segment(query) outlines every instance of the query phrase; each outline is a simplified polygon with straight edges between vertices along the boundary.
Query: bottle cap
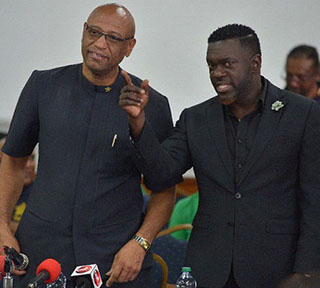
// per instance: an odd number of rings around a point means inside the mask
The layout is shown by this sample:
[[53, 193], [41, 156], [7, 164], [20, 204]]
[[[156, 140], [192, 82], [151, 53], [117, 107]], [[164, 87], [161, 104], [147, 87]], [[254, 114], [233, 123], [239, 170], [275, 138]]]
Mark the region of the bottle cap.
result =
[[191, 272], [191, 267], [182, 267], [182, 272]]

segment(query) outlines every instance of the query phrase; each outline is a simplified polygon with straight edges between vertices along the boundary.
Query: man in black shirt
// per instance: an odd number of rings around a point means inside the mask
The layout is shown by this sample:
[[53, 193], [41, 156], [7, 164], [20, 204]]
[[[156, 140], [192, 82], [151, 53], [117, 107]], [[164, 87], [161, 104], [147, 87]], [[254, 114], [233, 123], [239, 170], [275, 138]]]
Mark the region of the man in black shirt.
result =
[[192, 267], [192, 273], [198, 283], [198, 287], [232, 288], [236, 287], [245, 288], [272, 287], [282, 278], [292, 273], [305, 273], [320, 268], [320, 178], [318, 174], [320, 163], [320, 108], [318, 104], [302, 96], [277, 88], [261, 76], [261, 53], [259, 39], [252, 29], [244, 25], [232, 24], [220, 28], [213, 32], [208, 40], [207, 59], [211, 81], [218, 95], [204, 102], [183, 111], [172, 135], [160, 145], [155, 137], [143, 110], [149, 99], [130, 83], [130, 77], [126, 76], [128, 85], [122, 90], [120, 104], [129, 116], [129, 121], [137, 155], [136, 162], [144, 173], [155, 183], [173, 179], [193, 167], [197, 180], [199, 191], [199, 204], [188, 246], [186, 265]]

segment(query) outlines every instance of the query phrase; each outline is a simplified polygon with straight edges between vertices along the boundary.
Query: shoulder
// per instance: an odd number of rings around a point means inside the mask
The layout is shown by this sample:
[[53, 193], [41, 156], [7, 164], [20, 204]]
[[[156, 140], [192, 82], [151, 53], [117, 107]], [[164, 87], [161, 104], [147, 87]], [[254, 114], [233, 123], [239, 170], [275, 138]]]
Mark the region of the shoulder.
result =
[[[170, 117], [172, 116], [171, 115], [168, 98], [153, 88], [153, 87], [149, 86], [149, 100], [148, 105], [147, 105], [145, 110], [147, 114], [158, 114], [158, 113], [162, 114], [166, 112], [170, 113]], [[131, 79], [134, 85], [135, 85], [139, 87], [141, 86], [142, 80], [138, 77], [134, 75], [129, 73]]]
[[[157, 91], [153, 88], [149, 86], [149, 99], [148, 104], [145, 109], [146, 117], [149, 123], [155, 132], [159, 141], [161, 142], [171, 134], [173, 127], [172, 117], [168, 99], [163, 95]], [[134, 75], [129, 73], [131, 79], [134, 85], [140, 87], [142, 82], [140, 78]]]
[[[148, 105], [154, 103], [155, 103], [159, 104], [168, 102], [168, 101], [167, 97], [162, 94], [153, 88], [154, 87], [149, 86], [149, 101]], [[129, 74], [131, 79], [134, 85], [141, 87], [140, 86], [143, 80], [136, 76], [130, 73]]]
[[51, 80], [58, 79], [70, 79], [70, 77], [76, 77], [81, 68], [81, 64], [72, 64], [74, 65], [70, 65], [44, 70], [35, 70], [32, 75], [42, 80], [51, 79]]
[[197, 104], [185, 109], [186, 111], [193, 112], [202, 112], [207, 110], [211, 105], [220, 104], [219, 101], [218, 96], [216, 96], [214, 97], [209, 99], [198, 104]]
[[219, 101], [218, 96], [216, 96], [200, 103], [184, 109], [181, 114], [180, 117], [185, 118], [183, 117], [189, 118], [191, 119], [195, 117], [198, 118], [200, 117], [201, 118], [205, 117], [207, 114], [209, 108], [209, 110], [213, 107], [215, 107], [215, 109], [218, 105], [218, 109], [222, 108], [222, 106]]
[[266, 79], [268, 86], [267, 94], [277, 97], [283, 98], [284, 99], [288, 102], [292, 104], [296, 104], [294, 103], [305, 105], [310, 105], [314, 102], [313, 101], [299, 94], [286, 90], [280, 88], [273, 84], [269, 81]]
[[278, 100], [283, 101], [283, 102], [286, 107], [285, 111], [292, 113], [299, 113], [300, 115], [304, 113], [308, 113], [312, 107], [317, 105], [317, 103], [313, 100], [311, 100], [299, 94], [286, 90], [280, 88], [276, 86], [267, 80], [266, 80], [268, 84], [267, 97], [270, 97], [271, 102], [274, 101]]

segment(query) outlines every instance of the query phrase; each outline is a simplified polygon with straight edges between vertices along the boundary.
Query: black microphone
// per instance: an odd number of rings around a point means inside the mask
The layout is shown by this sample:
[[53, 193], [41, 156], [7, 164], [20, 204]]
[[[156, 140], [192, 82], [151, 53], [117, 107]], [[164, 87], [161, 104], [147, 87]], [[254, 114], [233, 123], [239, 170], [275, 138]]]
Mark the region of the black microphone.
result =
[[34, 279], [29, 282], [27, 287], [30, 288], [35, 288], [39, 287], [44, 284], [48, 284], [53, 282], [57, 280], [57, 279], [61, 273], [61, 267], [59, 263], [55, 260], [49, 258], [40, 263], [40, 264], [37, 269], [36, 273], [37, 275]]
[[13, 278], [11, 274], [12, 270], [12, 260], [8, 257], [10, 256], [6, 256], [5, 259], [4, 264], [4, 268], [5, 276], [3, 278], [2, 282], [3, 288], [13, 288]]
[[102, 283], [101, 275], [100, 274], [98, 267], [96, 264], [89, 264], [91, 265], [87, 265], [77, 266], [75, 269], [72, 273], [71, 276], [75, 282], [76, 288], [97, 288], [101, 287]]
[[41, 271], [33, 280], [29, 282], [27, 287], [29, 288], [33, 288], [40, 287], [41, 284], [42, 286], [44, 282], [50, 277], [49, 272], [44, 270], [45, 271]]
[[22, 271], [26, 269], [29, 263], [29, 259], [28, 258], [25, 254], [19, 253], [12, 247], [4, 246], [4, 251], [7, 256], [13, 261], [16, 270]]

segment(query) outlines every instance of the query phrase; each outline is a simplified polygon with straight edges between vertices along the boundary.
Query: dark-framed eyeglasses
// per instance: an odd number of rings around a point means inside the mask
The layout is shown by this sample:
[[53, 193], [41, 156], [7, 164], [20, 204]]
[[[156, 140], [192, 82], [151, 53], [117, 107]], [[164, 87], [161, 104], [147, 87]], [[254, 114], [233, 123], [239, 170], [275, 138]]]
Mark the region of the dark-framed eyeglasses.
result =
[[85, 26], [86, 32], [87, 32], [89, 37], [94, 40], [97, 40], [103, 36], [104, 36], [105, 40], [110, 43], [117, 44], [121, 43], [125, 41], [130, 40], [134, 38], [133, 36], [125, 38], [121, 38], [112, 34], [106, 33], [100, 31], [90, 27], [87, 22], [85, 22]]

